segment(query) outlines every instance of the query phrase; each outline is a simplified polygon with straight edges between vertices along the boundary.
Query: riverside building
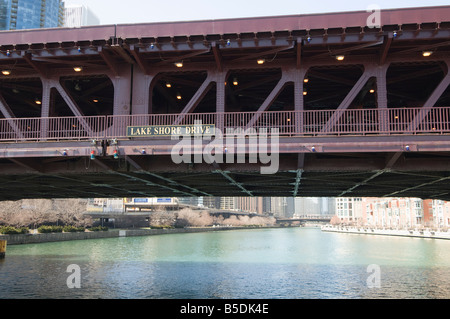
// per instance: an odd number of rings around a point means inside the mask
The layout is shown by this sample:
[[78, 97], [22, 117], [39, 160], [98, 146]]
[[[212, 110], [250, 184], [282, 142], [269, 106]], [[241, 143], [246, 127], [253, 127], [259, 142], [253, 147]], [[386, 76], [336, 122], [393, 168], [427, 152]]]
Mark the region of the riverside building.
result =
[[450, 202], [438, 200], [423, 200], [419, 198], [336, 198], [336, 214], [342, 223], [364, 226], [388, 228], [406, 228], [425, 227], [446, 228], [450, 227]]

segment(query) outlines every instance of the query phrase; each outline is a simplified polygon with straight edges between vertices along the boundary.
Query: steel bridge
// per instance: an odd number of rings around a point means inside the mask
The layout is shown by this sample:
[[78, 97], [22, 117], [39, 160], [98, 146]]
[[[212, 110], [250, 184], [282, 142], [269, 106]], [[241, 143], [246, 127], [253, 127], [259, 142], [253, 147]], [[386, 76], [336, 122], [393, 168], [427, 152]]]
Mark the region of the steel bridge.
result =
[[[231, 196], [417, 197], [450, 200], [450, 6], [381, 10], [379, 26], [368, 25], [373, 13], [365, 11], [183, 22], [115, 25], [0, 32], [0, 199], [90, 197]], [[257, 149], [251, 134], [241, 139], [236, 134], [236, 148], [223, 148], [227, 161], [202, 161], [175, 163], [171, 154], [180, 141], [167, 136], [130, 135], [129, 128], [163, 127], [168, 128], [200, 124], [212, 125], [228, 138], [239, 128], [279, 138], [279, 143], [266, 151], [277, 155], [278, 168], [275, 174], [261, 174], [261, 168], [267, 166], [267, 161], [252, 157]], [[194, 139], [185, 154], [203, 154], [210, 141]]]
[[295, 218], [277, 218], [276, 222], [279, 224], [291, 225], [295, 223], [299, 223], [302, 225], [309, 222], [311, 223], [322, 224], [329, 224], [333, 216], [327, 215], [305, 215]]

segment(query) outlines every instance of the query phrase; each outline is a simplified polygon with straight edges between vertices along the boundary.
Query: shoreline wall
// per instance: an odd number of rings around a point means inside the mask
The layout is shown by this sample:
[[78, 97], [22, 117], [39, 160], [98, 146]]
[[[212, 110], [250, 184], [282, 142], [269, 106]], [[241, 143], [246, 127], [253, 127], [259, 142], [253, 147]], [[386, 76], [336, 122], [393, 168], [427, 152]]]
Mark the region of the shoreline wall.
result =
[[258, 229], [269, 228], [267, 227], [194, 227], [190, 228], [158, 229], [130, 229], [101, 231], [91, 232], [59, 233], [27, 234], [4, 235], [0, 235], [0, 240], [6, 240], [8, 245], [12, 245], [33, 244], [53, 242], [79, 240], [99, 239], [110, 238], [143, 236], [171, 234], [192, 233], [218, 231], [252, 229]]
[[332, 226], [328, 225], [322, 227], [321, 230], [327, 232], [349, 233], [352, 234], [379, 235], [389, 236], [408, 237], [420, 238], [435, 239], [439, 239], [450, 240], [450, 231], [437, 231], [426, 229], [383, 229], [363, 227], [337, 226]]

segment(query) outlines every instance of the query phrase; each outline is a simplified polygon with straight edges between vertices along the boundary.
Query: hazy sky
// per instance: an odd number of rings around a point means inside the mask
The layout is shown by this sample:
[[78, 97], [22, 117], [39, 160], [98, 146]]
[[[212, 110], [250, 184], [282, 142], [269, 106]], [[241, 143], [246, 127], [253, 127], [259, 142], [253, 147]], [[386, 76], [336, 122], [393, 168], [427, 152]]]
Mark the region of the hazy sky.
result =
[[65, 0], [65, 4], [85, 4], [99, 17], [101, 24], [113, 24], [196, 20], [201, 20], [227, 18], [283, 15], [351, 11], [366, 10], [370, 4], [375, 4], [384, 9], [446, 5], [450, 5], [450, 0], [352, 0], [348, 1], [326, 0], [226, 0], [220, 1], [216, 0]]

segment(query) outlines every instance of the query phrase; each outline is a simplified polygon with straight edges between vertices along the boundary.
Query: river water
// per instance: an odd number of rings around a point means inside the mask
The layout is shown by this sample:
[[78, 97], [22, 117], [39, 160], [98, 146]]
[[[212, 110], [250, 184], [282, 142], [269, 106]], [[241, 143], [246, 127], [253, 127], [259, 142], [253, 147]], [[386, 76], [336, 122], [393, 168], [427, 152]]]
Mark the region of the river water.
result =
[[[215, 232], [104, 239], [12, 246], [8, 246], [6, 258], [0, 261], [0, 299], [74, 298], [93, 299], [266, 299], [361, 299], [416, 298], [425, 299], [450, 298], [450, 241], [332, 233], [327, 233], [315, 228], [284, 228], [280, 229], [236, 230]], [[75, 282], [73, 275], [78, 275], [80, 288], [68, 288]], [[79, 266], [79, 272], [73, 271], [72, 265]]]

